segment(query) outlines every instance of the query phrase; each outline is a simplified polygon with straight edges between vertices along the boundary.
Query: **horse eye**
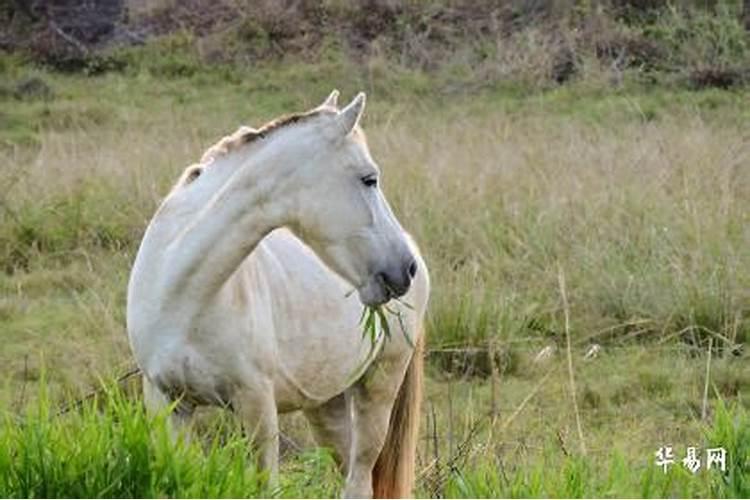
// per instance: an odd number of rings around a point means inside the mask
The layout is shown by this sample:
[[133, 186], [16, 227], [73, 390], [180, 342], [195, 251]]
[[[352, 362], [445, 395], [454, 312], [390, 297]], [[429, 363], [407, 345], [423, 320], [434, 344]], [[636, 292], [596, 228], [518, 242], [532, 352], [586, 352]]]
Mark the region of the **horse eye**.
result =
[[368, 187], [376, 187], [378, 183], [378, 181], [377, 176], [373, 175], [370, 175], [366, 176], [361, 179], [364, 185]]

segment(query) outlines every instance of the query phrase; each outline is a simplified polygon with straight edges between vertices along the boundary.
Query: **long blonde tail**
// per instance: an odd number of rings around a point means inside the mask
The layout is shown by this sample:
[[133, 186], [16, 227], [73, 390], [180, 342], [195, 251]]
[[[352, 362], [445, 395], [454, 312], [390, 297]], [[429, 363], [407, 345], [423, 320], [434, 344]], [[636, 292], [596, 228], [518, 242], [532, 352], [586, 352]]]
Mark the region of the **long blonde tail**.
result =
[[423, 380], [423, 365], [424, 335], [420, 334], [412, 357], [392, 410], [387, 437], [372, 473], [374, 498], [398, 498], [411, 496], [414, 484], [416, 459]]

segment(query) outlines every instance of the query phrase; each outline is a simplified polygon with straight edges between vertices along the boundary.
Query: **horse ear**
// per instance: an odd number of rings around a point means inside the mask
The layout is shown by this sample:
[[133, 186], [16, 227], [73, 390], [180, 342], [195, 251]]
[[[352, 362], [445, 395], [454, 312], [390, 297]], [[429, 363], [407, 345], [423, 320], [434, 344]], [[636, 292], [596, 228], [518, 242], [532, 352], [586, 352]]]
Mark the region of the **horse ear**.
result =
[[339, 91], [336, 89], [334, 89], [325, 100], [321, 105], [320, 107], [328, 107], [337, 108], [337, 102], [339, 94]]
[[347, 135], [358, 123], [364, 110], [366, 97], [364, 92], [360, 92], [344, 109], [339, 112], [338, 119], [343, 129]]

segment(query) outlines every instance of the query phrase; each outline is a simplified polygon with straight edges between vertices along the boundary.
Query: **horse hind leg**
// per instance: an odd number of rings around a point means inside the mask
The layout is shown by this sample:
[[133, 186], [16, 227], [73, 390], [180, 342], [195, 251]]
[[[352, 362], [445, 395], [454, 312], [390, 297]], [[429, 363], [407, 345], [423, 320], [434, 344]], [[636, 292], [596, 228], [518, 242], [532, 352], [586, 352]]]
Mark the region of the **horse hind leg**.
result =
[[349, 458], [351, 442], [351, 431], [352, 423], [350, 399], [342, 393], [320, 406], [305, 410], [304, 413], [310, 424], [316, 441], [319, 446], [331, 448], [334, 453], [334, 457], [341, 471], [346, 474], [349, 468]]

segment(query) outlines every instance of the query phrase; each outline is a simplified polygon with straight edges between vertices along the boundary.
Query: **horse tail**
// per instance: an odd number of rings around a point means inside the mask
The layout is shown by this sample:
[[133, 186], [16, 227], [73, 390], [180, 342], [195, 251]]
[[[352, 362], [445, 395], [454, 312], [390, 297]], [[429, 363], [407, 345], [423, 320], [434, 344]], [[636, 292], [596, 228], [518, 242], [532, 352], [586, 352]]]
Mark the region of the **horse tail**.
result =
[[391, 412], [389, 428], [385, 442], [372, 473], [374, 498], [398, 498], [411, 496], [414, 484], [417, 446], [423, 383], [423, 363], [424, 335], [420, 333], [411, 359]]

